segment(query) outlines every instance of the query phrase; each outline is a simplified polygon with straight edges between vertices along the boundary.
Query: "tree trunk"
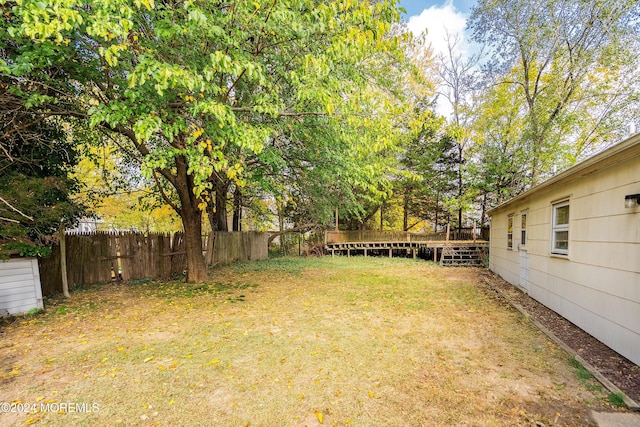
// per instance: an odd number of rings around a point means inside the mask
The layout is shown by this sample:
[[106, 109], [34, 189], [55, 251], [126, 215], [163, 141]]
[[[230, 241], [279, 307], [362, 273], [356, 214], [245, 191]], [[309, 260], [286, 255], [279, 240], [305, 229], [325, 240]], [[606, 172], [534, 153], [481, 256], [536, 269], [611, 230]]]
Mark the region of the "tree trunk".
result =
[[[202, 251], [202, 212], [196, 208], [195, 210], [189, 209], [190, 213], [181, 215], [184, 229], [184, 235], [185, 247], [187, 255], [187, 282], [192, 282], [199, 283], [208, 279], [208, 275]], [[186, 211], [183, 207], [182, 212], [185, 213]]]
[[188, 166], [187, 161], [182, 155], [175, 158], [176, 170], [175, 187], [180, 200], [180, 208], [178, 212], [182, 220], [184, 231], [185, 247], [187, 259], [187, 282], [194, 282], [198, 283], [206, 281], [208, 277], [207, 271], [202, 251], [202, 212], [199, 207], [200, 198], [196, 197], [194, 191], [193, 175], [188, 174]]
[[409, 228], [409, 197], [406, 191], [403, 197], [403, 232], [407, 232]]
[[229, 187], [229, 182], [225, 181], [217, 181], [215, 189], [216, 196], [215, 197], [215, 219], [216, 231], [221, 231], [225, 232], [229, 231], [228, 225], [227, 214], [227, 195]]
[[242, 207], [242, 193], [240, 188], [237, 184], [234, 191], [234, 207], [232, 224], [233, 230], [237, 232], [241, 231]]
[[435, 210], [434, 228], [434, 232], [436, 232], [438, 231], [439, 211], [439, 193], [436, 193]]
[[215, 213], [215, 196], [213, 196], [207, 203], [206, 209], [207, 215], [207, 219], [208, 219], [211, 230], [213, 232], [217, 231], [217, 225]]
[[458, 214], [458, 232], [460, 236], [462, 229], [462, 221], [463, 211], [462, 207], [463, 185], [462, 167], [463, 163], [463, 149], [462, 145], [458, 142], [458, 201], [459, 205]]
[[484, 226], [485, 222], [486, 213], [487, 201], [487, 192], [485, 191], [483, 195], [481, 207], [482, 207], [480, 223], [480, 227], [482, 228]]

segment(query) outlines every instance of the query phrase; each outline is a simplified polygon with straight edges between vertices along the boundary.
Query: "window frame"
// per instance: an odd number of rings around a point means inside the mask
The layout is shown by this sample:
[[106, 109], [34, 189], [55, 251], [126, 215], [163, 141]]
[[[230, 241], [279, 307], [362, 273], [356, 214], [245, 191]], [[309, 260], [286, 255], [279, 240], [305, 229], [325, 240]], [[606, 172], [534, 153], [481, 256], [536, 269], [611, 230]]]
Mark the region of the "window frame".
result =
[[507, 248], [509, 249], [513, 249], [513, 234], [514, 218], [514, 214], [509, 214], [507, 217]]
[[521, 229], [520, 238], [520, 245], [522, 248], [526, 248], [527, 244], [527, 223], [528, 217], [527, 219], [528, 212], [526, 211], [521, 213], [521, 226], [520, 231]]
[[[555, 255], [560, 255], [567, 256], [569, 253], [570, 216], [571, 212], [569, 199], [565, 199], [557, 202], [552, 203], [551, 242], [551, 253]], [[565, 207], [568, 209], [567, 216], [567, 222], [562, 224], [557, 224], [558, 210]], [[566, 248], [558, 248], [557, 245], [558, 244], [557, 233], [563, 233], [567, 232], [566, 244]]]

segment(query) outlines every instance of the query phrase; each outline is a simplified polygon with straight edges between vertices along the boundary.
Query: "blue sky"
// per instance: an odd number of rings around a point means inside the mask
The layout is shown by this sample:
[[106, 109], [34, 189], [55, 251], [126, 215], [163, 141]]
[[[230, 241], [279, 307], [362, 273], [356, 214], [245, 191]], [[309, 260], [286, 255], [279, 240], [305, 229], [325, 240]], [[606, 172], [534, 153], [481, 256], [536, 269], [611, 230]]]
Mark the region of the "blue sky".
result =
[[[470, 53], [478, 49], [469, 42], [470, 38], [466, 28], [471, 9], [477, 0], [399, 0], [400, 6], [405, 8], [407, 12], [404, 18], [407, 23], [407, 28], [415, 35], [426, 33], [426, 38], [434, 55], [447, 55], [447, 38], [453, 36], [459, 40], [454, 50], [456, 55], [460, 55], [464, 58], [468, 57]], [[444, 116], [449, 116], [452, 110], [449, 104], [441, 96], [437, 103], [437, 111]]]
[[405, 8], [407, 11], [406, 17], [421, 15], [419, 14], [424, 10], [433, 6], [442, 7], [448, 4], [452, 4], [457, 10], [464, 14], [469, 14], [472, 6], [476, 3], [476, 0], [400, 0], [400, 6]]

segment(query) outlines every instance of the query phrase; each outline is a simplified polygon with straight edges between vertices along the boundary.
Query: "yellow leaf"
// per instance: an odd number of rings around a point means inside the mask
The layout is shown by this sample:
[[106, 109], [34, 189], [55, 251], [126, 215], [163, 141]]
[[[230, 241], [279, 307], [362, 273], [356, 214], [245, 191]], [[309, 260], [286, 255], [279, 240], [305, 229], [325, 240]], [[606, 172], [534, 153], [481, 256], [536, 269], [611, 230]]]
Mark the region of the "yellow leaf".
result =
[[257, 8], [255, 9], [260, 9], [261, 5], [257, 2], [254, 2], [253, 5]]
[[317, 418], [321, 425], [323, 422], [323, 414], [320, 412], [315, 412], [315, 414]]
[[154, 358], [152, 355], [151, 357], [147, 357], [147, 358], [143, 360], [143, 363], [146, 363], [150, 361]]
[[31, 417], [26, 420], [24, 424], [26, 425], [30, 425], [34, 424], [40, 420], [41, 418], [41, 416], [34, 416], [36, 417]]
[[374, 398], [375, 396], [373, 392], [371, 391], [369, 391], [368, 394], [370, 398]]
[[157, 369], [163, 371], [167, 370], [166, 369], [163, 365], [158, 365]]

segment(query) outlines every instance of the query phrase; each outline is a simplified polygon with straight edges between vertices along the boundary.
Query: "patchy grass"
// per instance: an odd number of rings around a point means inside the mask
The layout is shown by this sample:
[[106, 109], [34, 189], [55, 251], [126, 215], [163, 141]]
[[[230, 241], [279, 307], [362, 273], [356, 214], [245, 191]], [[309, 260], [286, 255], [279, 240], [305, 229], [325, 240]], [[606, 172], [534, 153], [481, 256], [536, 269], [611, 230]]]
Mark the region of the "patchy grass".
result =
[[621, 393], [610, 393], [608, 396], [608, 401], [613, 405], [617, 407], [625, 408], [626, 406], [625, 402], [624, 401], [624, 395]]
[[[512, 425], [589, 425], [589, 409], [607, 406], [606, 396], [579, 381], [563, 353], [525, 319], [486, 290], [477, 281], [477, 269], [446, 269], [421, 261], [356, 257], [352, 258], [282, 258], [215, 269], [211, 283], [190, 286], [177, 282], [139, 281], [125, 285], [108, 285], [80, 290], [67, 299], [52, 299], [43, 314], [19, 319], [0, 327], [0, 401], [27, 404], [27, 413], [0, 413], [0, 424], [99, 425], [321, 426]], [[69, 409], [67, 403], [87, 405]]]

